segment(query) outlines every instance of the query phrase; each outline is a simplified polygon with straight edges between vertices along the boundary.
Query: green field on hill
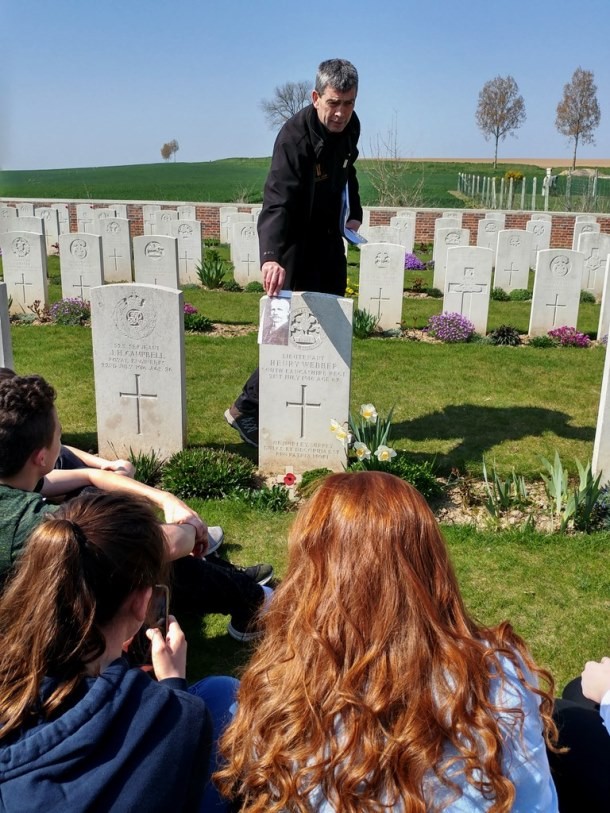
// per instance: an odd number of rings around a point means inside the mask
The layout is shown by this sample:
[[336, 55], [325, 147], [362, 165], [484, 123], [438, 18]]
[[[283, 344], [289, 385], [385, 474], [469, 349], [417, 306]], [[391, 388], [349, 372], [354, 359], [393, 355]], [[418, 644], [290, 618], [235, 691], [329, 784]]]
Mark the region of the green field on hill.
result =
[[[165, 163], [72, 169], [0, 171], [0, 197], [36, 199], [86, 199], [236, 202], [257, 203], [262, 201], [262, 191], [271, 158], [231, 158], [217, 161], [197, 163]], [[494, 172], [492, 164], [444, 162], [379, 161], [363, 158], [357, 163], [363, 205], [378, 205], [379, 196], [376, 190], [386, 181], [399, 182], [407, 195], [406, 205], [454, 208], [464, 206], [464, 201], [453, 195], [460, 172], [500, 178], [510, 170], [520, 171], [530, 179], [535, 175], [540, 182], [546, 171], [542, 168], [522, 165], [503, 165]]]

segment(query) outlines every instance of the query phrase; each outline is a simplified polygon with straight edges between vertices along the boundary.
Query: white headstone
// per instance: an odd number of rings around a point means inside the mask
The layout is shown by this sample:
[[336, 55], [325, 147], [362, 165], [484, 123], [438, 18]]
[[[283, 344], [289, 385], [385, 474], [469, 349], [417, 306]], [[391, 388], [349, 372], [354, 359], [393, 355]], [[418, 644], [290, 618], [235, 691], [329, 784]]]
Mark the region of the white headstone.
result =
[[434, 225], [433, 252], [432, 257], [433, 261], [436, 262], [438, 252], [440, 251], [439, 240], [439, 233], [441, 229], [457, 229], [462, 228], [461, 221], [456, 218], [450, 218], [442, 217], [436, 219]]
[[116, 217], [100, 220], [97, 225], [102, 242], [103, 265], [105, 282], [132, 282], [132, 251], [129, 220], [122, 218]]
[[606, 346], [605, 357], [598, 413], [592, 460], [592, 470], [595, 477], [601, 473], [601, 486], [606, 485], [610, 479], [610, 354]]
[[589, 214], [580, 214], [575, 217], [576, 222], [597, 222], [597, 219], [595, 215]]
[[[342, 472], [346, 463], [346, 449], [330, 431], [331, 419], [346, 424], [349, 414], [353, 300], [324, 294], [306, 292], [292, 294], [287, 345], [260, 344], [259, 468], [264, 472], [282, 473], [289, 467], [296, 473], [323, 467]], [[261, 299], [261, 318], [264, 312], [267, 296]]]
[[139, 283], [150, 285], [159, 285], [171, 288], [178, 288], [178, 250], [176, 238], [162, 235], [144, 235], [133, 238], [133, 246], [135, 281]]
[[359, 230], [359, 234], [367, 239], [368, 239], [368, 230], [370, 226], [370, 221], [371, 211], [369, 207], [363, 207], [363, 218], [361, 226]]
[[402, 309], [403, 299], [405, 251], [403, 246], [387, 243], [369, 243], [360, 247], [360, 265], [358, 309], [368, 312], [378, 318], [378, 326], [383, 330], [391, 330], [399, 328], [402, 320]]
[[118, 216], [117, 215], [116, 209], [113, 205], [112, 207], [103, 207], [95, 208], [92, 210], [94, 221], [98, 221], [110, 218], [114, 218]]
[[398, 229], [399, 235], [399, 243], [404, 247], [405, 253], [412, 253], [414, 244], [415, 234], [415, 218], [399, 216], [395, 216], [390, 219], [390, 228]]
[[150, 235], [155, 234], [156, 220], [156, 212], [160, 210], [160, 205], [156, 204], [142, 204], [143, 230], [144, 235]]
[[72, 233], [59, 236], [62, 298], [78, 298], [85, 301], [90, 301], [90, 294], [93, 287], [102, 285], [104, 279], [103, 270], [101, 236], [89, 233]]
[[460, 313], [474, 324], [476, 332], [486, 334], [491, 287], [492, 263], [493, 256], [491, 249], [467, 246], [448, 248], [443, 307], [443, 312]]
[[600, 340], [608, 336], [610, 329], [610, 286], [609, 282], [610, 270], [610, 256], [606, 259], [604, 281], [597, 335], [597, 339]]
[[497, 241], [499, 231], [504, 229], [504, 223], [498, 218], [486, 218], [479, 220], [477, 230], [477, 246], [481, 247], [490, 248], [495, 256], [497, 248]]
[[228, 243], [230, 239], [229, 222], [228, 217], [239, 212], [237, 206], [219, 206], [220, 230], [220, 243]]
[[114, 203], [111, 208], [114, 208], [117, 218], [128, 219], [127, 212], [127, 204]]
[[552, 215], [545, 213], [540, 212], [536, 212], [531, 215], [531, 220], [538, 220], [547, 221], [552, 223]]
[[234, 277], [237, 283], [243, 287], [252, 282], [258, 282], [262, 284], [262, 276], [260, 268], [259, 243], [256, 225], [253, 221], [238, 221], [230, 224], [230, 234], [231, 256], [234, 267]]
[[201, 223], [196, 220], [178, 219], [169, 222], [170, 236], [177, 238], [178, 244], [179, 281], [180, 285], [195, 284], [200, 283], [196, 268], [202, 263]]
[[70, 232], [70, 227], [69, 208], [67, 204], [59, 203], [55, 204], [52, 204], [52, 208], [56, 209], [58, 213], [59, 230], [59, 234], [65, 234]]
[[196, 206], [192, 204], [185, 204], [177, 206], [178, 218], [186, 220], [196, 220]]
[[384, 243], [401, 244], [401, 234], [398, 228], [389, 225], [387, 226], [369, 226], [367, 233], [367, 241], [374, 243]]
[[42, 306], [46, 305], [48, 300], [47, 289], [47, 258], [45, 240], [44, 236], [29, 232], [9, 232], [0, 235], [0, 248], [2, 254], [4, 281], [7, 286], [8, 296], [12, 299], [11, 313], [25, 313], [34, 302], [38, 301]]
[[180, 291], [163, 287], [132, 284], [118, 284], [94, 288], [91, 293], [93, 355], [96, 399], [98, 442], [100, 454], [106, 457], [127, 457], [131, 451], [148, 453], [153, 450], [164, 459], [183, 448], [186, 428], [183, 295]]
[[437, 240], [437, 258], [434, 265], [433, 286], [439, 290], [444, 292], [447, 255], [448, 248], [456, 246], [468, 246], [471, 232], [467, 229], [457, 228], [449, 228], [447, 229], [440, 229], [435, 237]]
[[44, 220], [41, 218], [33, 216], [20, 216], [15, 224], [19, 231], [26, 231], [44, 235], [45, 234], [44, 227]]
[[14, 365], [10, 327], [10, 321], [7, 286], [5, 282], [0, 282], [0, 366], [13, 369]]
[[59, 219], [57, 210], [50, 207], [37, 207], [35, 210], [35, 216], [42, 218], [45, 223], [45, 238], [47, 255], [52, 253], [54, 245], [58, 243], [59, 231]]
[[610, 253], [610, 234], [594, 233], [584, 233], [579, 236], [578, 251], [584, 255], [584, 267], [582, 281], [582, 290], [587, 290], [595, 296], [597, 301], [601, 300], [604, 285], [606, 262], [607, 258]]
[[460, 227], [462, 226], [463, 212], [459, 210], [451, 210], [442, 212], [442, 218], [450, 218], [457, 219]]
[[501, 230], [498, 235], [497, 249], [495, 261], [494, 287], [500, 288], [507, 292], [517, 289], [528, 289], [529, 273], [533, 239], [533, 235], [524, 230], [511, 229], [509, 230]]
[[155, 223], [154, 226], [154, 234], [161, 234], [170, 236], [170, 223], [173, 221], [178, 220], [178, 212], [174, 210], [163, 209], [156, 212], [154, 218]]
[[552, 222], [551, 218], [547, 219], [533, 218], [526, 224], [526, 231], [532, 234], [532, 251], [530, 257], [530, 267], [535, 269], [537, 255], [538, 251], [545, 250], [550, 248], [550, 243], [552, 226]]
[[0, 233], [17, 230], [19, 227], [16, 222], [19, 214], [17, 209], [15, 207], [7, 206], [0, 206]]
[[577, 221], [574, 225], [573, 235], [572, 250], [577, 250], [579, 237], [580, 238], [581, 234], [594, 233], [599, 234], [601, 230], [600, 223], [589, 221]]
[[16, 208], [18, 212], [20, 217], [23, 216], [34, 217], [34, 207], [32, 203], [26, 202], [16, 203]]
[[529, 329], [529, 336], [543, 335], [553, 328], [577, 325], [584, 256], [578, 252], [559, 248], [539, 251], [535, 275]]
[[77, 232], [92, 232], [92, 225], [94, 221], [93, 208], [90, 204], [76, 204], [77, 228]]
[[504, 228], [506, 216], [504, 213], [495, 211], [490, 211], [485, 213], [485, 219], [490, 220], [495, 220], [501, 223], [502, 228]]

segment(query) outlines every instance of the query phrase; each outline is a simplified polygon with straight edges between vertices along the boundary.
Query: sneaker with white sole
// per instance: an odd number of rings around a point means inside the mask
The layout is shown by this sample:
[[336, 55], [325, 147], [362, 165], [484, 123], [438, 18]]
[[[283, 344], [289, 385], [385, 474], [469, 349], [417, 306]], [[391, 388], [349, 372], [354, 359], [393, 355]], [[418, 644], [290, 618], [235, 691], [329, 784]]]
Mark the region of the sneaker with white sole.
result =
[[259, 639], [264, 634], [259, 624], [261, 616], [267, 611], [274, 591], [269, 587], [263, 585], [264, 597], [263, 602], [257, 614], [247, 625], [244, 630], [236, 621], [232, 619], [227, 626], [227, 631], [230, 636], [236, 640], [242, 642], [249, 642]]
[[208, 526], [208, 546], [205, 553], [205, 556], [212, 554], [223, 544], [224, 534], [222, 527], [218, 526]]
[[257, 448], [259, 444], [258, 438], [259, 432], [258, 417], [241, 414], [234, 406], [225, 411], [224, 416], [228, 424], [238, 432], [243, 441]]

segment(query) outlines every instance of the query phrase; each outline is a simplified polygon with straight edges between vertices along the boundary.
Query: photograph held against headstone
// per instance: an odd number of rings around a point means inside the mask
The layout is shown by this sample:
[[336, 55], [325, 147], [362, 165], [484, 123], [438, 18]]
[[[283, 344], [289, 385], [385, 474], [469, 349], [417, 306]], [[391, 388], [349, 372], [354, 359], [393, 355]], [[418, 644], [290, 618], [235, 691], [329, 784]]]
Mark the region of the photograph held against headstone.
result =
[[[349, 410], [353, 303], [351, 299], [322, 294], [293, 292], [291, 301], [287, 344], [263, 343], [259, 345], [260, 391], [259, 468], [269, 474], [282, 474], [287, 468], [296, 473], [302, 473], [308, 469], [326, 467], [336, 471], [342, 470], [346, 462], [346, 451], [330, 431], [331, 421], [347, 422]], [[263, 297], [261, 301], [261, 320], [264, 316], [268, 303], [282, 299]]]
[[261, 317], [259, 328], [259, 344], [269, 344], [286, 346], [288, 344], [289, 332], [289, 324], [291, 305], [291, 291], [282, 291], [278, 297], [268, 297], [264, 298], [264, 306]]

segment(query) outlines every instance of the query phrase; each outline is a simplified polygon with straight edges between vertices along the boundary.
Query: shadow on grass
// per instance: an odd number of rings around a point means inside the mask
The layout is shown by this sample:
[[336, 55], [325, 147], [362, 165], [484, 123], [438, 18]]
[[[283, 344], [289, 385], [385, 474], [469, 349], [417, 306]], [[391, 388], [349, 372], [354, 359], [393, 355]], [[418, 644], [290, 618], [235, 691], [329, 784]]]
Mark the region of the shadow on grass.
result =
[[576, 427], [569, 424], [571, 416], [563, 412], [539, 407], [489, 407], [471, 404], [449, 405], [445, 409], [424, 415], [412, 420], [393, 424], [392, 435], [394, 439], [406, 438], [413, 441], [462, 439], [449, 453], [414, 453], [422, 459], [434, 460], [440, 472], [448, 474], [453, 468], [464, 470], [468, 461], [480, 461], [484, 454], [497, 445], [507, 441], [516, 441], [532, 436], [541, 436], [546, 432], [551, 432], [560, 437], [573, 440], [593, 442], [595, 434], [595, 427]]

